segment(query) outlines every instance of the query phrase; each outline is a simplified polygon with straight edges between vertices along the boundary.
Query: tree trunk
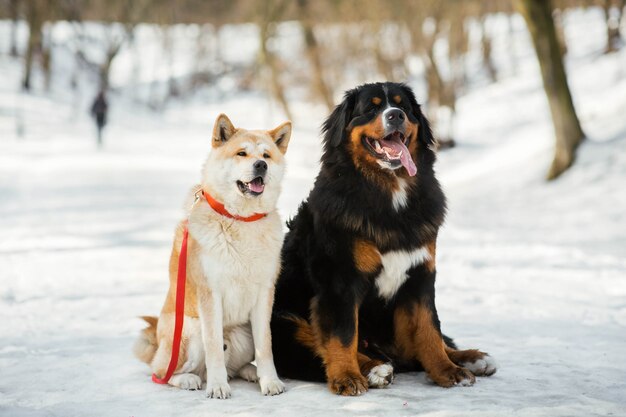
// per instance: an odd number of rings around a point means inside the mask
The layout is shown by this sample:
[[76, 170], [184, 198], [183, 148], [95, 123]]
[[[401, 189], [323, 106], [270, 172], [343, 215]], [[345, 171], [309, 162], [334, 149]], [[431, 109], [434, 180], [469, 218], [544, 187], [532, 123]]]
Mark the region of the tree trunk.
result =
[[19, 20], [19, 0], [9, 0], [9, 10], [11, 22], [10, 41], [10, 56], [14, 57], [18, 57], [17, 40], [17, 28]]
[[626, 0], [620, 0], [618, 4], [617, 3], [617, 7], [619, 7], [619, 26], [621, 27], [625, 25], [626, 25], [626, 13], [624, 13], [624, 9], [626, 9]]
[[260, 25], [260, 58], [261, 64], [266, 66], [269, 70], [270, 75], [271, 91], [281, 106], [287, 118], [292, 120], [292, 114], [282, 85], [279, 78], [280, 75], [276, 58], [273, 53], [267, 47], [268, 42], [272, 35], [272, 25], [282, 13], [287, 3], [284, 1], [278, 4], [271, 0], [265, 0], [262, 5], [264, 8], [262, 16], [264, 17]]
[[576, 114], [568, 84], [554, 25], [552, 17], [552, 2], [548, 0], [516, 0], [516, 6], [524, 17], [532, 39], [538, 59], [542, 75], [543, 83], [551, 111], [555, 133], [556, 141], [555, 156], [547, 176], [549, 180], [555, 179], [572, 165], [575, 157], [575, 151], [585, 137]]
[[27, 47], [24, 64], [25, 64], [22, 84], [23, 90], [30, 90], [31, 86], [31, 75], [34, 55], [41, 50], [42, 36], [43, 14], [42, 10], [45, 3], [40, 0], [31, 0], [27, 2], [26, 10], [26, 14], [29, 27], [29, 35]]
[[312, 67], [313, 75], [313, 83], [315, 91], [323, 101], [329, 111], [333, 110], [334, 104], [333, 95], [324, 78], [323, 64], [322, 64], [319, 46], [314, 32], [313, 21], [310, 15], [309, 0], [299, 0], [298, 4], [300, 11], [300, 18], [305, 44], [307, 54]]
[[51, 31], [52, 29], [49, 24], [46, 30], [44, 32], [42, 28], [41, 55], [41, 66], [44, 76], [44, 87], [46, 91], [50, 90], [52, 71], [52, 48]]
[[559, 44], [561, 52], [561, 56], [564, 57], [567, 53], [567, 46], [564, 27], [563, 12], [561, 9], [555, 9], [553, 13], [553, 17], [557, 36], [557, 40]]
[[[619, 31], [620, 17], [612, 18], [611, 13], [612, 4], [612, 0], [604, 0], [604, 4], [603, 6], [607, 31], [607, 44], [605, 49], [605, 53], [609, 53], [617, 51], [619, 49], [621, 41], [620, 30]], [[620, 9], [620, 15], [621, 13], [621, 8]]]
[[492, 54], [492, 40], [490, 36], [487, 31], [486, 16], [481, 19], [481, 24], [482, 32], [481, 41], [483, 64], [487, 71], [487, 73], [491, 82], [494, 83], [497, 81], [497, 70], [493, 61]]
[[107, 91], [109, 87], [110, 79], [110, 71], [112, 63], [120, 49], [122, 44], [121, 43], [110, 46], [106, 53], [104, 61], [100, 67], [100, 91]]

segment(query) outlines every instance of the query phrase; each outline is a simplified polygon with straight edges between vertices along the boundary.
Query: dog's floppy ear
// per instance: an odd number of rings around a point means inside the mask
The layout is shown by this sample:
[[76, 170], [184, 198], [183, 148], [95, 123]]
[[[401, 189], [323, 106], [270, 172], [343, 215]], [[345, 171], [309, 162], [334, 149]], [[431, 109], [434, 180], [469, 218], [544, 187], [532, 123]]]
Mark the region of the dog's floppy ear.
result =
[[268, 132], [274, 142], [282, 154], [285, 154], [287, 150], [288, 144], [290, 140], [292, 130], [292, 126], [291, 121], [286, 121], [274, 129], [269, 131]]
[[219, 147], [226, 143], [236, 132], [236, 128], [235, 128], [230, 120], [226, 115], [222, 113], [217, 118], [214, 125], [212, 140], [212, 147], [215, 148]]
[[431, 127], [429, 122], [421, 110], [418, 104], [418, 109], [419, 115], [418, 119], [421, 125], [418, 128], [418, 140], [427, 146], [435, 146], [436, 141], [433, 135]]
[[324, 123], [322, 129], [324, 133], [324, 142], [331, 147], [336, 147], [344, 141], [346, 137], [348, 124], [352, 118], [352, 114], [354, 106], [355, 97], [356, 93], [354, 89], [347, 91], [341, 104], [338, 105]]
[[413, 116], [417, 119], [419, 123], [418, 130], [418, 141], [427, 146], [435, 145], [435, 140], [433, 136], [429, 121], [427, 119], [423, 113], [419, 104], [418, 104], [413, 92], [408, 86], [404, 86], [406, 92], [409, 98], [411, 105]]

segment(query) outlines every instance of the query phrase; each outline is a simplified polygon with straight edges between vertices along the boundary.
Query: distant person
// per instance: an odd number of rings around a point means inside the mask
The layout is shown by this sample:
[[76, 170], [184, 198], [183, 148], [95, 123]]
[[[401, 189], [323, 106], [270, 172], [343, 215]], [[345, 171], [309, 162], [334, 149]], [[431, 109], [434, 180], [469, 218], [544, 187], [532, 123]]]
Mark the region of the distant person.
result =
[[102, 147], [102, 131], [106, 123], [106, 119], [108, 108], [108, 104], [106, 100], [104, 91], [100, 91], [96, 97], [92, 105], [91, 109], [91, 113], [94, 117], [96, 122], [97, 128], [97, 143], [99, 148]]

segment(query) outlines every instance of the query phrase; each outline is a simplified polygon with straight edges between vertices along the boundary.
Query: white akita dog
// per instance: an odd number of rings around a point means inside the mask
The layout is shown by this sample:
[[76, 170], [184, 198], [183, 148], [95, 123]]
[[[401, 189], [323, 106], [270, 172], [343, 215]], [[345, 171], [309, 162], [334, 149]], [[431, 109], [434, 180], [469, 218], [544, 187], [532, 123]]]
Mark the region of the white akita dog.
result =
[[222, 114], [216, 120], [213, 132], [212, 149], [202, 171], [202, 182], [191, 191], [188, 201], [188, 221], [181, 221], [176, 230], [170, 262], [170, 286], [160, 317], [143, 317], [150, 325], [141, 334], [133, 349], [137, 357], [149, 364], [157, 378], [165, 375], [171, 356], [175, 317], [177, 277], [179, 257], [184, 230], [188, 227], [187, 281], [185, 290], [184, 323], [178, 364], [169, 384], [186, 389], [200, 389], [205, 378], [207, 396], [213, 398], [229, 398], [232, 393], [227, 378], [239, 376], [250, 381], [259, 381], [263, 395], [275, 395], [284, 392], [284, 385], [278, 378], [274, 364], [271, 345], [270, 320], [274, 295], [274, 286], [280, 269], [280, 253], [283, 240], [282, 223], [276, 208], [285, 166], [284, 157], [291, 135], [291, 122], [286, 122], [270, 131], [236, 129], [227, 116]]

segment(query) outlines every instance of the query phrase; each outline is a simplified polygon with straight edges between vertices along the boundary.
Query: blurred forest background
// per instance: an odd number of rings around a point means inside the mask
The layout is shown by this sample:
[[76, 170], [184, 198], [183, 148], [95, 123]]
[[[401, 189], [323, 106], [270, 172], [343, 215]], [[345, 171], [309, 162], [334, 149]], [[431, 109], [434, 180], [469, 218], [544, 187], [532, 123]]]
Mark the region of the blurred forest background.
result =
[[[63, 88], [76, 89], [82, 76], [96, 90], [115, 92], [117, 85], [111, 74], [121, 54], [131, 55], [125, 62], [134, 101], [158, 111], [172, 100], [183, 100], [205, 86], [227, 86], [230, 91], [263, 91], [271, 95], [287, 118], [294, 119], [293, 96], [321, 104], [329, 112], [345, 90], [363, 82], [377, 80], [403, 81], [417, 87], [419, 100], [425, 104], [443, 148], [454, 145], [453, 125], [457, 99], [469, 88], [496, 82], [506, 70], [506, 76], [515, 75], [517, 64], [514, 19], [518, 12], [525, 16], [537, 51], [555, 128], [556, 153], [547, 178], [555, 178], [572, 163], [576, 148], [584, 136], [574, 110], [561, 59], [568, 49], [563, 30], [562, 13], [573, 8], [601, 7], [604, 12], [606, 27], [606, 53], [616, 52], [624, 44], [619, 25], [624, 25], [626, 0], [464, 0], [382, 1], [332, 0], [328, 1], [294, 0], [228, 1], [173, 0], [0, 0], [0, 18], [12, 21], [8, 45], [10, 55], [23, 58], [22, 89], [48, 91], [53, 81], [52, 62], [65, 59], [63, 75], [69, 82]], [[508, 62], [494, 63], [494, 41], [509, 52]], [[494, 37], [494, 26], [509, 23], [508, 36]], [[140, 49], [152, 49], [152, 59], [148, 62]], [[41, 75], [38, 85], [33, 80], [33, 68], [38, 68]], [[18, 48], [20, 36], [27, 37], [26, 48]], [[242, 35], [248, 38], [248, 43], [235, 42]], [[144, 81], [146, 73], [151, 73], [149, 84]]]

